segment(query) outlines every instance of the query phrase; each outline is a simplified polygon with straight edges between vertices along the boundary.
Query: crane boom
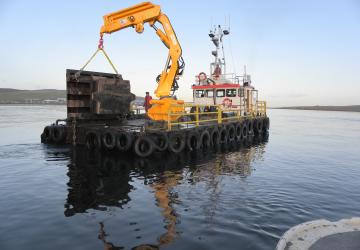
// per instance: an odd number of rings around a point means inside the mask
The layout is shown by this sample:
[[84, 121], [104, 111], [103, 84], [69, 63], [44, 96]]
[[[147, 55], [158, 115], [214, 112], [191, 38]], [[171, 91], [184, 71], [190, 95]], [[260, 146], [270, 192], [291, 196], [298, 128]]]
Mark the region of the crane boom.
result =
[[[159, 5], [155, 5], [149, 2], [144, 2], [125, 9], [108, 14], [103, 17], [104, 23], [100, 31], [101, 36], [105, 33], [111, 33], [130, 27], [134, 27], [137, 33], [142, 33], [144, 29], [144, 23], [149, 23], [149, 25], [155, 29], [156, 33], [164, 44], [169, 50], [168, 57], [164, 68], [158, 79], [158, 86], [154, 93], [160, 100], [152, 100], [153, 107], [148, 110], [148, 116], [154, 120], [167, 120], [167, 114], [170, 108], [174, 111], [174, 108], [171, 108], [172, 104], [182, 104], [184, 101], [175, 100], [170, 93], [178, 88], [176, 80], [181, 74], [182, 76], [184, 64], [181, 56], [182, 54], [182, 50], [169, 19], [166, 15], [162, 13]], [[155, 24], [157, 22], [161, 24], [163, 30], [157, 28]], [[176, 108], [180, 112], [181, 112], [180, 108]]]

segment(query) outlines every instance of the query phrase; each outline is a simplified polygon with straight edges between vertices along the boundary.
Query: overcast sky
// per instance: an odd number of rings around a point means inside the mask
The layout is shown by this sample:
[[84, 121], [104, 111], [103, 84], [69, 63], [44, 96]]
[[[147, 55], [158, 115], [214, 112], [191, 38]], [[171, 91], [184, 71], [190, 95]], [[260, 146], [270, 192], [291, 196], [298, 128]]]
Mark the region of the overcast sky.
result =
[[[211, 24], [225, 24], [225, 17], [230, 17], [231, 33], [225, 41], [225, 47], [229, 70], [241, 74], [245, 63], [255, 86], [259, 91], [259, 97], [268, 101], [270, 106], [289, 105], [337, 105], [360, 104], [360, 0], [316, 1], [311, 0], [287, 1], [232, 1], [228, 0], [210, 1], [158, 1], [154, 2], [161, 5], [162, 11], [169, 16], [181, 44], [186, 65], [185, 75], [179, 82], [180, 87], [177, 96], [190, 101], [193, 96], [190, 89], [195, 75], [202, 71], [208, 72], [213, 46], [208, 36]], [[52, 88], [57, 89], [65, 89], [65, 72], [67, 68], [79, 69], [96, 49], [100, 29], [103, 15], [138, 3], [138, 1], [117, 0], [97, 1], [84, 0], [72, 1], [36, 1], [0, 0], [0, 87], [27, 89]], [[124, 78], [131, 81], [133, 93], [144, 96], [145, 91], [154, 92], [156, 85], [155, 78], [161, 71], [165, 63], [168, 52], [152, 29], [146, 24], [144, 33], [140, 35], [130, 28], [105, 36], [105, 49]], [[110, 72], [113, 70], [100, 54], [88, 68], [90, 70]]]

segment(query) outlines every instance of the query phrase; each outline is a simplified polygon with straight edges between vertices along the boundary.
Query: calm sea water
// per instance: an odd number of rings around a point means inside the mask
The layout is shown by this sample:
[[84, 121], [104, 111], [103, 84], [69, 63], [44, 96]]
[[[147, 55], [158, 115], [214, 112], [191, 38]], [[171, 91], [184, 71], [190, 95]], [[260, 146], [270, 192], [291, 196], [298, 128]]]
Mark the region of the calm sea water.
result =
[[231, 147], [207, 154], [189, 154], [157, 156], [151, 160], [136, 159], [131, 156], [115, 156], [102, 153], [93, 154], [83, 150], [66, 147], [47, 146], [40, 144], [40, 134], [44, 126], [58, 118], [65, 117], [65, 106], [0, 106], [0, 249], [131, 249], [147, 245], [155, 249], [274, 249], [279, 238], [288, 228], [304, 221], [322, 218], [333, 220], [360, 215], [360, 113], [276, 110], [270, 110], [271, 128], [268, 140], [241, 147]]

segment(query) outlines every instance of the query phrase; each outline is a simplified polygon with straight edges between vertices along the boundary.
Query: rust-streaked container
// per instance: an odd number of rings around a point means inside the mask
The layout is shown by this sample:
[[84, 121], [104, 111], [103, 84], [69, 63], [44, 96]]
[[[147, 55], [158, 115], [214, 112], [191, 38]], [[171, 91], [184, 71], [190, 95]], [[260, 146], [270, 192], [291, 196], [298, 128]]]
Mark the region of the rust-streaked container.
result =
[[135, 95], [130, 92], [130, 83], [128, 80], [124, 80], [121, 75], [107, 73], [87, 71], [82, 71], [69, 69], [66, 71], [67, 93], [67, 119], [89, 119], [110, 118], [118, 116], [125, 116], [130, 113], [130, 103], [135, 99]]

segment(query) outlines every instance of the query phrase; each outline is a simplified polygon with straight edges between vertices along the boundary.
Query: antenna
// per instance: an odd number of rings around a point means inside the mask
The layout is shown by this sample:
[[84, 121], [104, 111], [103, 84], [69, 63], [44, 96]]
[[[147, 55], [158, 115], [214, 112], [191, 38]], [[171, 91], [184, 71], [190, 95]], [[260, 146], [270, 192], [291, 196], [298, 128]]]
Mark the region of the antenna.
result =
[[[209, 35], [210, 39], [213, 43], [215, 46], [215, 50], [211, 51], [211, 53], [214, 57], [214, 61], [210, 64], [210, 71], [212, 75], [216, 74], [218, 78], [221, 75], [225, 75], [226, 73], [226, 63], [224, 45], [223, 37], [229, 35], [229, 31], [226, 25], [216, 25], [210, 30]], [[225, 18], [226, 20], [226, 15]], [[215, 72], [217, 73], [212, 73]]]
[[228, 16], [229, 25], [228, 23], [228, 27], [229, 33], [231, 28], [230, 21], [230, 13]]

